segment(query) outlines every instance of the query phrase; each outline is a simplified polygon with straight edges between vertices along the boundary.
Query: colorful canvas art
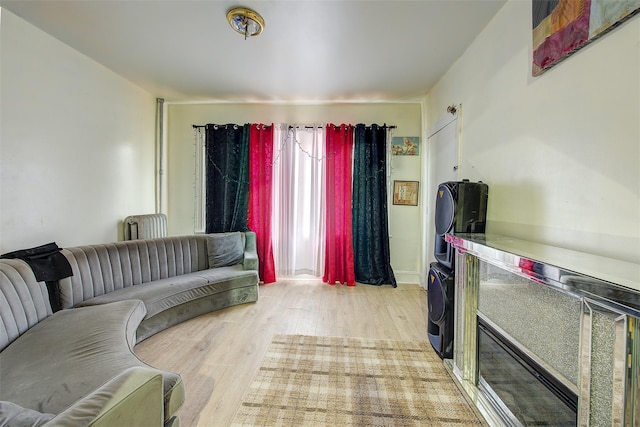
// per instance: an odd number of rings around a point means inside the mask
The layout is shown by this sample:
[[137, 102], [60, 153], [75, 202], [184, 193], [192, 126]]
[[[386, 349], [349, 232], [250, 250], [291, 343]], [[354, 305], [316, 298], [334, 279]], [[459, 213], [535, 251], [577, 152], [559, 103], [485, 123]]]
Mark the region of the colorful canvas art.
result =
[[534, 76], [538, 76], [585, 45], [606, 33], [640, 11], [640, 0], [532, 0], [533, 38], [533, 62], [532, 71]]
[[419, 137], [392, 137], [392, 155], [406, 155], [417, 156], [419, 153]]

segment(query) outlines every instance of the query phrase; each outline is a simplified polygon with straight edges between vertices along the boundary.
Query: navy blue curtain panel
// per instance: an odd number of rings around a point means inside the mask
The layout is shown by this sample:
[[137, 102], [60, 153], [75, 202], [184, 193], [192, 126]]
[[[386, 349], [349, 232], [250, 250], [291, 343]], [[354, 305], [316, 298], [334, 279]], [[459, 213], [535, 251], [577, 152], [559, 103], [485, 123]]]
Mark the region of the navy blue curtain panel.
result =
[[240, 231], [248, 231], [247, 225], [248, 211], [248, 189], [249, 129], [249, 125], [237, 125], [233, 124], [221, 125], [207, 124], [206, 129], [206, 221], [206, 233]]
[[396, 288], [396, 280], [390, 262], [389, 234], [388, 230], [386, 165], [387, 131], [386, 126], [373, 125], [369, 127], [362, 124], [355, 125], [353, 188], [353, 213], [352, 220], [353, 224], [354, 258], [356, 282], [373, 285], [392, 285]]

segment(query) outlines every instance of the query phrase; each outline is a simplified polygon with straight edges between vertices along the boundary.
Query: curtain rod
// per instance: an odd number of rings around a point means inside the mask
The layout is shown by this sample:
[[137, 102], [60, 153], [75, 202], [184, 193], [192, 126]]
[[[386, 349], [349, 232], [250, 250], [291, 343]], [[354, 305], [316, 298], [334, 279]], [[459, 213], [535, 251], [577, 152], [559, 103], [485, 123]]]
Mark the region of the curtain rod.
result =
[[[233, 124], [215, 124], [201, 125], [197, 125], [193, 124], [192, 126], [194, 129], [205, 128], [209, 125], [211, 125], [217, 127], [225, 128], [228, 126], [233, 126], [237, 128], [244, 126], [245, 125]], [[267, 127], [270, 127], [270, 125], [267, 125]]]
[[[305, 129], [310, 129], [321, 128], [325, 127], [323, 125], [319, 125], [317, 126], [304, 126]], [[398, 126], [392, 125], [388, 125], [384, 125], [379, 127], [384, 127], [392, 129], [394, 129]], [[303, 128], [303, 126], [295, 126], [291, 125], [290, 124], [289, 129], [298, 128]], [[370, 126], [365, 126], [366, 129], [370, 129], [372, 127]], [[334, 127], [339, 128], [338, 124]], [[354, 127], [358, 125], [350, 125]]]
[[[323, 128], [325, 126], [321, 125], [323, 126], [304, 126], [305, 129]], [[192, 127], [195, 129], [204, 128], [208, 125], [197, 125], [193, 124]], [[398, 127], [395, 125], [388, 125], [384, 125], [379, 127], [384, 127], [392, 129], [396, 129]], [[303, 126], [289, 126], [289, 129], [297, 128], [301, 128]], [[226, 124], [224, 125], [216, 125], [214, 126], [222, 127], [227, 128], [225, 127], [232, 124]], [[372, 127], [370, 126], [365, 126], [366, 129], [370, 129]], [[235, 126], [242, 126], [240, 125], [232, 125]], [[267, 127], [271, 127], [268, 124]], [[351, 126], [355, 127], [355, 124]], [[336, 126], [337, 129], [340, 126]]]

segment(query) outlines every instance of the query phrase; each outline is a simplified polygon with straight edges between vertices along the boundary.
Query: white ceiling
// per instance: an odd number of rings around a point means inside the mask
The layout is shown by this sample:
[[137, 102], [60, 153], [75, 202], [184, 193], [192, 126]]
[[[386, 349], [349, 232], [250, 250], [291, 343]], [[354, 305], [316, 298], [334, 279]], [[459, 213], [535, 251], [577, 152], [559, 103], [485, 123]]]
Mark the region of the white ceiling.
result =
[[[242, 2], [227, 0], [208, 1], [168, 0], [0, 0], [0, 5], [143, 88], [155, 96], [169, 101], [308, 102], [349, 101], [398, 101], [415, 99], [424, 95], [457, 59], [507, 0], [416, 0], [412, 1], [322, 0], [249, 0]], [[263, 35], [245, 40], [226, 23], [226, 11], [235, 6], [249, 7], [261, 14], [267, 23]]]

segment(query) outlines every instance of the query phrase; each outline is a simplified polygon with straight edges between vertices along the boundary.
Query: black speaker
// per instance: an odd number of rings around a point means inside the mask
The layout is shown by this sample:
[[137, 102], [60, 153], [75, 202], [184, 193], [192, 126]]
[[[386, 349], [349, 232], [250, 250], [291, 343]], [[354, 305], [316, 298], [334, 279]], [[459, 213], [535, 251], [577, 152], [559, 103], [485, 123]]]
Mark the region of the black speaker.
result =
[[431, 263], [428, 278], [427, 298], [428, 300], [428, 319], [427, 323], [428, 337], [431, 344], [441, 358], [451, 358], [453, 353], [454, 308], [454, 276], [452, 272], [441, 265], [437, 263]]
[[449, 269], [454, 270], [454, 255], [451, 247], [445, 240], [445, 234], [468, 233], [484, 233], [486, 225], [486, 214], [488, 194], [488, 186], [482, 182], [474, 183], [468, 180], [447, 182], [440, 184], [436, 195], [435, 218], [435, 240], [434, 255], [436, 260]]

